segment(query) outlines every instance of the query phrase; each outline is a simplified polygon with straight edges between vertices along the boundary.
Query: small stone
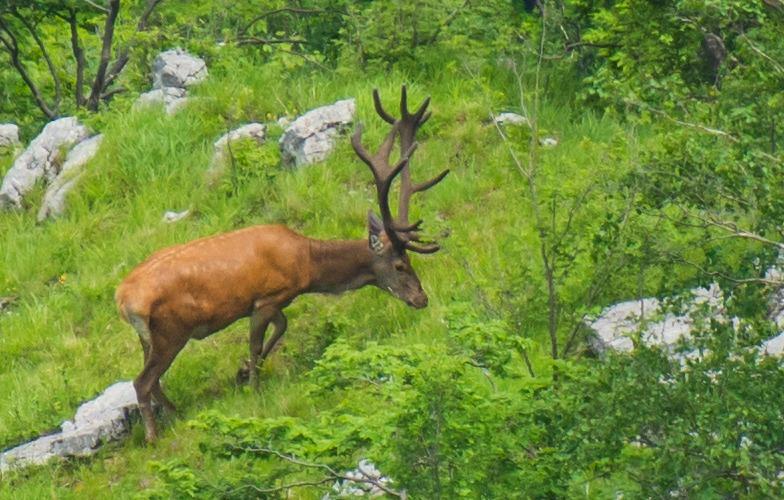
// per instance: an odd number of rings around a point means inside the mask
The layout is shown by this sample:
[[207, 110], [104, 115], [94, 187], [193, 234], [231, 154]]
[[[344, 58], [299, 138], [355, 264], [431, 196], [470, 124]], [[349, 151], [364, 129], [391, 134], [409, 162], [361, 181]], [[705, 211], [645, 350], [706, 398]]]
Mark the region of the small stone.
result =
[[494, 122], [500, 125], [513, 126], [530, 126], [529, 120], [525, 117], [519, 114], [510, 112], [504, 112], [494, 116]]
[[166, 223], [173, 223], [183, 219], [189, 215], [190, 215], [190, 209], [179, 212], [171, 211], [167, 211], [164, 213], [162, 221]]
[[539, 141], [540, 145], [544, 147], [554, 147], [558, 145], [559, 143], [557, 139], [553, 137], [543, 137], [539, 139]]

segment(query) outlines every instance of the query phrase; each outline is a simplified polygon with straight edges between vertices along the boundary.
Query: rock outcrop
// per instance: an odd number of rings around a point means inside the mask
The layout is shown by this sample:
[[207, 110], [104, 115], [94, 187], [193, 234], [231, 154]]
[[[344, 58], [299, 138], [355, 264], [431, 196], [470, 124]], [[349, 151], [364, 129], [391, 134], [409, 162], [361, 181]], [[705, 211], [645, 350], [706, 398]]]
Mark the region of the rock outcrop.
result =
[[266, 126], [259, 123], [251, 123], [242, 126], [223, 135], [214, 144], [214, 153], [211, 162], [211, 166], [219, 168], [224, 165], [228, 158], [228, 149], [229, 141], [234, 142], [245, 139], [253, 139], [258, 145], [262, 145], [266, 139]]
[[251, 123], [242, 126], [223, 135], [213, 144], [214, 148], [214, 152], [207, 173], [208, 182], [211, 184], [215, 182], [223, 172], [230, 159], [229, 148], [229, 142], [234, 143], [239, 140], [250, 139], [260, 146], [265, 143], [266, 139], [267, 128], [264, 124], [258, 123]]
[[187, 88], [204, 80], [208, 74], [207, 67], [205, 61], [180, 49], [173, 49], [161, 53], [156, 58], [153, 64], [153, 90], [140, 95], [135, 104], [139, 106], [156, 105], [164, 105], [167, 114], [173, 114], [187, 102]]
[[187, 102], [187, 91], [183, 88], [168, 87], [161, 89], [157, 89], [141, 94], [134, 105], [139, 106], [162, 105], [165, 107], [166, 113], [170, 115], [175, 113], [179, 109]]
[[0, 472], [32, 465], [43, 464], [54, 458], [61, 457], [87, 456], [96, 452], [99, 445], [105, 442], [118, 439], [128, 432], [132, 415], [138, 411], [136, 394], [131, 381], [116, 383], [108, 388], [97, 398], [83, 404], [79, 407], [73, 420], [64, 421], [61, 425], [61, 432], [45, 436], [7, 451], [0, 454]]
[[73, 188], [83, 173], [85, 165], [96, 155], [104, 136], [99, 134], [83, 141], [73, 147], [68, 154], [59, 174], [49, 186], [46, 192], [37, 217], [39, 222], [51, 217], [57, 217], [63, 214], [65, 207], [65, 200], [67, 195]]
[[89, 136], [89, 130], [74, 117], [65, 117], [53, 121], [47, 124], [42, 131], [16, 160], [11, 168], [7, 173], [0, 187], [0, 209], [20, 208], [24, 197], [33, 187], [38, 180], [43, 178], [48, 182], [53, 181], [60, 172], [62, 161], [62, 153]]
[[6, 150], [12, 150], [20, 146], [19, 133], [19, 129], [17, 125], [9, 123], [0, 124], [0, 153]]
[[314, 109], [297, 118], [286, 128], [280, 142], [283, 163], [290, 166], [300, 166], [312, 164], [323, 160], [331, 153], [335, 146], [336, 137], [353, 122], [356, 108], [354, 99], [340, 100], [333, 104]]
[[207, 66], [204, 60], [198, 57], [192, 55], [181, 49], [177, 48], [160, 53], [156, 58], [153, 64], [153, 88], [160, 89], [169, 87], [180, 88], [184, 89], [202, 81], [208, 76]]
[[598, 354], [602, 355], [609, 351], [630, 352], [634, 347], [633, 338], [639, 334], [639, 340], [649, 346], [657, 346], [673, 350], [679, 341], [689, 335], [694, 325], [692, 313], [705, 307], [709, 315], [716, 317], [724, 317], [722, 290], [714, 283], [708, 289], [698, 288], [691, 291], [692, 299], [687, 305], [685, 313], [680, 315], [664, 311], [662, 302], [655, 298], [647, 298], [619, 303], [604, 309], [598, 317], [587, 324], [595, 334], [588, 338], [592, 349]]
[[[708, 317], [725, 321], [729, 321], [723, 306], [723, 294], [718, 285], [714, 283], [708, 288], [698, 288], [691, 290], [692, 299], [686, 302], [683, 314], [664, 311], [662, 302], [655, 298], [645, 298], [640, 300], [623, 302], [605, 308], [597, 318], [585, 323], [593, 331], [589, 338], [589, 344], [595, 353], [603, 355], [611, 351], [626, 353], [631, 352], [635, 346], [633, 338], [648, 346], [657, 346], [673, 352], [679, 341], [688, 339], [695, 324], [694, 317], [698, 311]], [[784, 331], [778, 335], [763, 342], [758, 348], [761, 354], [772, 356], [784, 356]], [[771, 297], [770, 319], [781, 329], [784, 318], [784, 308], [781, 304], [784, 295], [779, 289]], [[767, 279], [778, 279], [771, 273], [779, 271], [772, 268], [767, 275]]]

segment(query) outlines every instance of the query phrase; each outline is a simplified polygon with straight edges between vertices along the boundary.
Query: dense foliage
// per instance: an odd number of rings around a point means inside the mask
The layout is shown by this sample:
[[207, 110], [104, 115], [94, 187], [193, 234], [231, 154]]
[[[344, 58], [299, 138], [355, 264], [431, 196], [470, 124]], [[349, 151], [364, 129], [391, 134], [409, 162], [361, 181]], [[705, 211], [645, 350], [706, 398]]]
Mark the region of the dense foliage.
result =
[[[306, 297], [291, 306], [285, 344], [263, 367], [261, 394], [234, 383], [234, 372], [247, 351], [245, 322], [185, 349], [163, 382], [183, 413], [162, 423], [163, 437], [155, 447], [144, 446], [140, 424], [127, 442], [102, 451], [97, 458], [9, 473], [0, 480], [0, 495], [16, 498], [117, 496], [231, 498], [321, 497], [362, 459], [369, 459], [390, 479], [387, 494], [414, 498], [649, 497], [784, 497], [784, 368], [780, 359], [760, 355], [758, 343], [778, 333], [769, 316], [769, 296], [781, 285], [764, 276], [784, 245], [784, 158], [780, 151], [784, 113], [784, 4], [778, 0], [637, 0], [341, 1], [115, 0], [5, 1], [0, 7], [0, 121], [18, 122], [27, 143], [50, 117], [74, 114], [106, 136], [100, 152], [70, 198], [66, 217], [36, 225], [37, 189], [23, 211], [0, 213], [0, 446], [5, 448], [53, 428], [85, 400], [113, 381], [134, 377], [141, 362], [140, 348], [112, 305], [113, 288], [133, 266], [159, 247], [250, 224], [281, 222], [315, 238], [362, 237], [364, 215], [373, 202], [369, 176], [344, 140], [326, 162], [300, 171], [280, 168], [277, 141], [283, 129], [273, 124], [267, 144], [237, 143], [232, 168], [216, 179], [206, 175], [213, 142], [228, 129], [250, 121], [269, 122], [354, 95], [369, 143], [385, 134], [369, 97], [374, 86], [390, 101], [407, 81], [414, 101], [432, 94], [434, 115], [423, 131], [414, 169], [452, 168], [452, 174], [415, 208], [444, 243], [441, 253], [414, 261], [432, 300], [429, 309], [414, 312], [382, 292], [367, 289], [341, 298]], [[677, 297], [686, 289], [716, 281], [722, 286], [727, 318], [697, 317], [698, 330], [677, 356], [639, 343], [633, 354], [592, 357], [585, 321], [613, 302], [651, 296]], [[160, 111], [131, 109], [135, 96], [149, 88], [150, 63], [159, 51], [179, 45], [207, 59], [210, 74], [186, 108], [170, 118]], [[194, 215], [173, 226], [159, 223], [163, 210], [189, 208]], [[491, 118], [503, 110], [525, 115], [526, 126], [496, 125]], [[0, 151], [0, 174], [10, 166], [15, 151]]]

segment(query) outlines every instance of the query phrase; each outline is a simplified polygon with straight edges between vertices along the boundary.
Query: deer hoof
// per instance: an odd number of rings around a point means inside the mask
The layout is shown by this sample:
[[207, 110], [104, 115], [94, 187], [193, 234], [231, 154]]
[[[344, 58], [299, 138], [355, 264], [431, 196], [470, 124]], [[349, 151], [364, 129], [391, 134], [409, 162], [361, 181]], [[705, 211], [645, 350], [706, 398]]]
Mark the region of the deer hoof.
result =
[[246, 385], [250, 381], [251, 375], [250, 360], [245, 360], [239, 368], [236, 374], [235, 379], [237, 385]]

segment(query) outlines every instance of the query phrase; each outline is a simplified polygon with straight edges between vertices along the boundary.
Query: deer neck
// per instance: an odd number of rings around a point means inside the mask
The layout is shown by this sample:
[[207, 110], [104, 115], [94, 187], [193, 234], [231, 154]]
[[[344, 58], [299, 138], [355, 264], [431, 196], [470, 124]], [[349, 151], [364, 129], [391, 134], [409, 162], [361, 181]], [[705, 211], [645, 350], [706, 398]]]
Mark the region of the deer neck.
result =
[[310, 240], [310, 285], [307, 292], [330, 293], [338, 293], [359, 288], [375, 282], [375, 276], [372, 270], [373, 255], [368, 246], [367, 240], [356, 240], [331, 241], [315, 240]]

